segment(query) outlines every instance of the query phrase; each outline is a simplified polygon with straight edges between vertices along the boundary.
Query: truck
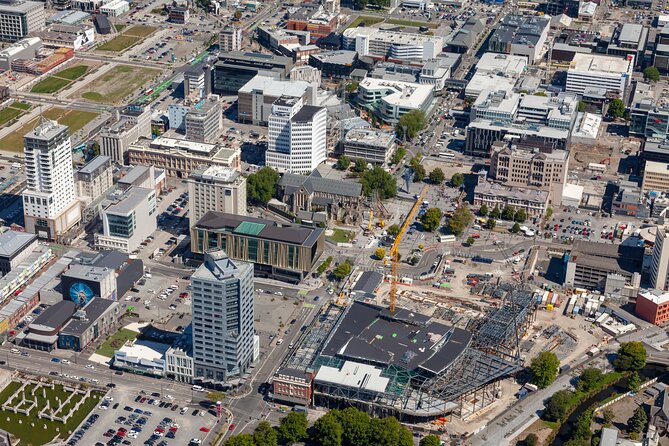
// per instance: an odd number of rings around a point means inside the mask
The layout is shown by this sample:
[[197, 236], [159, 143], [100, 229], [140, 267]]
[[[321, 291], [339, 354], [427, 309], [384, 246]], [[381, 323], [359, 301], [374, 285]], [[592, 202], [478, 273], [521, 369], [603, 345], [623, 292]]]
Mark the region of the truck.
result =
[[538, 388], [536, 385], [529, 383], [528, 383], [524, 385], [524, 388], [528, 389], [529, 391], [534, 392], [538, 390]]

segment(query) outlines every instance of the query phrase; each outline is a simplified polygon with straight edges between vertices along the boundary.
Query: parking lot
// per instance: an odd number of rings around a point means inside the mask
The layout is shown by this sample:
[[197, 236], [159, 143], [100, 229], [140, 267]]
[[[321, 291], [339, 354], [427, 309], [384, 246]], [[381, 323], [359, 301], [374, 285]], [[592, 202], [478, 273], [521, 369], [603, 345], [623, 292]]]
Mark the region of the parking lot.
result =
[[106, 400], [99, 405], [89, 419], [97, 418], [84, 433], [78, 443], [85, 445], [138, 445], [161, 446], [200, 444], [205, 442], [216, 422], [215, 410], [210, 407], [212, 403], [205, 401], [196, 406], [186, 406], [174, 402], [170, 395], [129, 393], [117, 388], [109, 393]]

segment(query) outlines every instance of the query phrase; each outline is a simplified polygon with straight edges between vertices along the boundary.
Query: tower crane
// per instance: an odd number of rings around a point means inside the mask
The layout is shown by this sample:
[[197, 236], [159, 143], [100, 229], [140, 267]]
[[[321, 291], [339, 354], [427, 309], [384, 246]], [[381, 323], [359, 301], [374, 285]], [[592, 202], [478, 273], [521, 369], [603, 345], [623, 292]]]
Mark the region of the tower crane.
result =
[[397, 298], [397, 271], [399, 260], [398, 251], [399, 245], [404, 234], [419, 210], [422, 202], [430, 186], [425, 185], [406, 218], [400, 229], [399, 233], [396, 237], [390, 251], [390, 256], [392, 264], [390, 297], [390, 312], [394, 314]]

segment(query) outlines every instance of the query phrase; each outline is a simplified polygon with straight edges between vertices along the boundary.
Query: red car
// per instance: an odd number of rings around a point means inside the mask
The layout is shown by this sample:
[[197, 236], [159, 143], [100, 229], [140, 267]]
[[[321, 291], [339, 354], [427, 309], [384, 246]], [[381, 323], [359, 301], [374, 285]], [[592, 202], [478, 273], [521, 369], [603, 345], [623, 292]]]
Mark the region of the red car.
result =
[[17, 333], [17, 331], [15, 330], [10, 330], [9, 335], [12, 336], [16, 335]]
[[121, 437], [125, 437], [126, 435], [126, 433], [121, 431], [119, 431], [118, 430], [117, 435]]
[[235, 427], [235, 424], [234, 423], [229, 426], [229, 431], [233, 431]]
[[158, 427], [154, 430], [161, 433], [163, 433], [166, 431], [163, 428], [159, 427]]
[[200, 430], [201, 432], [208, 433], [210, 432], [210, 429], [206, 427], [201, 427]]
[[179, 429], [175, 427], [171, 427], [169, 430], [169, 431], [174, 432], [176, 433], [178, 430]]

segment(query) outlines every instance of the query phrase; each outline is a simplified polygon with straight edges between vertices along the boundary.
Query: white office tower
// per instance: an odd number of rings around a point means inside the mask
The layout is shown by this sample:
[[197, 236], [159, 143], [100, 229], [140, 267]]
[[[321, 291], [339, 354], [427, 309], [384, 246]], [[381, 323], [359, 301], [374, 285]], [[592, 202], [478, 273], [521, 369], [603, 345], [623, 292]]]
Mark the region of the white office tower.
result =
[[651, 264], [650, 269], [650, 279], [652, 288], [665, 291], [669, 290], [669, 243], [667, 230], [667, 226], [658, 224], [656, 232], [656, 239], [653, 247]]
[[254, 334], [254, 298], [253, 265], [231, 259], [221, 250], [205, 253], [205, 262], [191, 275], [192, 295], [192, 319], [193, 341], [194, 381], [212, 387], [221, 386], [231, 379], [240, 377], [246, 373], [253, 360]]
[[38, 124], [24, 138], [27, 187], [23, 194], [25, 228], [27, 232], [34, 233], [43, 239], [61, 241], [63, 235], [81, 221], [80, 202], [76, 199], [72, 161], [71, 144], [68, 127], [46, 119], [41, 118]]
[[310, 173], [321, 163], [326, 160], [326, 130], [327, 112], [324, 107], [305, 105], [301, 98], [282, 96], [273, 103], [272, 110], [268, 123], [268, 148], [266, 152], [266, 165], [274, 168], [281, 172], [300, 173]]

